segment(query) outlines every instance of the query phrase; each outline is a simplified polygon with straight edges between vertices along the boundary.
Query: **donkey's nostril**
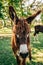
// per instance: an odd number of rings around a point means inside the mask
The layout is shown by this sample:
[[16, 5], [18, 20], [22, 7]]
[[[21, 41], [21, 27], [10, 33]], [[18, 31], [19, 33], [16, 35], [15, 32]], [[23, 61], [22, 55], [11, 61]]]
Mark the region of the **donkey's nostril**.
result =
[[26, 53], [22, 54], [24, 53], [20, 53], [20, 55], [22, 58], [26, 58], [28, 56], [28, 52]]

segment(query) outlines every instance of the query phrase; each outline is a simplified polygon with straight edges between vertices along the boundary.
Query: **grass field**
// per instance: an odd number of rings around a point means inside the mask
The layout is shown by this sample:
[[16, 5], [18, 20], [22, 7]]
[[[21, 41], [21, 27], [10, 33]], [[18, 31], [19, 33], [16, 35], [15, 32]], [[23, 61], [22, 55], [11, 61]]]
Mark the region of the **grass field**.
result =
[[[15, 65], [16, 62], [16, 65], [17, 65], [17, 63], [14, 57], [14, 56], [11, 46], [11, 38], [9, 37], [0, 37], [0, 65]], [[31, 43], [32, 55], [32, 61], [31, 62], [27, 62], [27, 65], [43, 65], [43, 34], [41, 32], [38, 36], [39, 42], [41, 43], [39, 43], [35, 41], [34, 43], [34, 38], [33, 34], [31, 34], [31, 38], [29, 39], [31, 39]]]

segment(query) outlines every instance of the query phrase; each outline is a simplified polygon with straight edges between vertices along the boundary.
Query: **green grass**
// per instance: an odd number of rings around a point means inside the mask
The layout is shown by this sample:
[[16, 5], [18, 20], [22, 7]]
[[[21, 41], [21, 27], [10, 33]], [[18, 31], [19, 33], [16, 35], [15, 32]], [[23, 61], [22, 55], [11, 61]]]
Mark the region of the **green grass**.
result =
[[[17, 65], [17, 63], [12, 50], [11, 43], [11, 38], [9, 37], [0, 37], [0, 65]], [[38, 36], [39, 42], [41, 43], [35, 42], [34, 44], [34, 37], [32, 32], [31, 37], [31, 43], [32, 55], [32, 61], [30, 62], [31, 61], [27, 61], [27, 65], [43, 65], [43, 34], [40, 33]]]
[[0, 40], [0, 65], [15, 65], [16, 61], [13, 54], [11, 46], [11, 39], [7, 37], [3, 38], [5, 37], [1, 37]]

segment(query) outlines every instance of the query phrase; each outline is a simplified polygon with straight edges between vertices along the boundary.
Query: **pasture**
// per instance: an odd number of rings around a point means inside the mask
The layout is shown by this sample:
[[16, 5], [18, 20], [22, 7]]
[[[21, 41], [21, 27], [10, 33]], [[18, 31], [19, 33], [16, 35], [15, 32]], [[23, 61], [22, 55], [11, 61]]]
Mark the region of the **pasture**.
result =
[[[16, 62], [16, 65], [17, 65], [17, 63], [12, 50], [11, 43], [11, 37], [2, 37], [4, 36], [0, 37], [0, 65], [15, 65]], [[40, 43], [39, 43], [35, 41], [35, 44], [34, 41], [34, 37], [32, 32], [30, 36], [31, 44], [32, 54], [32, 58], [31, 62], [29, 61], [27, 61], [26, 65], [43, 65], [43, 34], [41, 32], [38, 36], [38, 39]]]
[[[31, 45], [30, 43], [31, 47], [31, 51], [32, 59], [30, 62], [28, 58], [26, 61], [27, 61], [26, 64], [27, 65], [43, 65], [43, 33], [38, 34], [38, 38], [37, 42], [33, 35], [34, 34], [33, 30], [34, 32], [34, 26], [37, 25], [43, 25], [43, 0], [31, 0], [33, 1], [29, 0], [0, 0], [0, 65], [17, 65], [17, 63], [16, 59], [12, 50], [12, 46], [11, 41], [12, 28], [14, 29], [15, 29], [13, 32], [15, 31], [16, 33], [19, 31], [19, 33], [23, 33], [20, 35], [20, 37], [18, 36], [20, 38], [21, 37], [21, 39], [19, 40], [21, 44], [22, 42], [25, 43], [27, 42], [27, 44], [30, 40]], [[29, 33], [28, 35], [27, 33], [31, 32], [30, 35], [30, 39], [26, 40], [28, 39], [25, 37], [29, 37]], [[28, 28], [28, 24], [31, 24], [33, 25], [29, 25], [29, 26]], [[31, 27], [32, 33], [30, 30]], [[24, 36], [24, 32], [26, 32], [25, 34]], [[14, 25], [15, 25], [15, 27], [13, 28]], [[20, 28], [20, 32], [19, 29], [19, 27]], [[15, 35], [17, 36], [19, 34]], [[25, 62], [24, 60], [23, 64]], [[30, 22], [33, 21], [32, 23]], [[38, 14], [39, 16], [37, 16]], [[12, 23], [16, 23], [14, 24]], [[16, 24], [17, 26], [16, 28]], [[39, 14], [40, 12], [40, 15]], [[42, 29], [43, 31], [43, 28]], [[25, 36], [26, 35], [28, 36]]]

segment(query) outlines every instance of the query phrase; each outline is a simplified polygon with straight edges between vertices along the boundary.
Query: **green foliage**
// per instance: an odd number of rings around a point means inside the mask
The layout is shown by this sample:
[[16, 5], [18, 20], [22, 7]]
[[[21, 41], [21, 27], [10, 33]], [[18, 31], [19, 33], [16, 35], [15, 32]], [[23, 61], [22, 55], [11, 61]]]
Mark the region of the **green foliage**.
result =
[[[0, 18], [3, 19], [4, 23], [4, 26], [6, 26], [6, 20], [9, 20], [10, 19], [9, 14], [9, 7], [11, 4], [14, 8], [16, 12], [18, 17], [20, 18], [23, 17], [27, 17], [32, 14], [30, 10], [32, 9], [28, 7], [27, 6], [26, 8], [24, 3], [26, 2], [23, 3], [24, 0], [0, 0]], [[41, 18], [43, 22], [43, 14], [41, 17]]]
[[3, 6], [1, 0], [0, 2], [0, 18], [3, 18], [2, 10]]
[[42, 12], [41, 17], [42, 23], [43, 21], [43, 14]]
[[2, 7], [2, 3], [0, 1], [0, 10]]
[[0, 11], [0, 18], [4, 19], [3, 18], [3, 15]]
[[0, 30], [3, 26], [3, 22], [4, 21], [0, 20]]

